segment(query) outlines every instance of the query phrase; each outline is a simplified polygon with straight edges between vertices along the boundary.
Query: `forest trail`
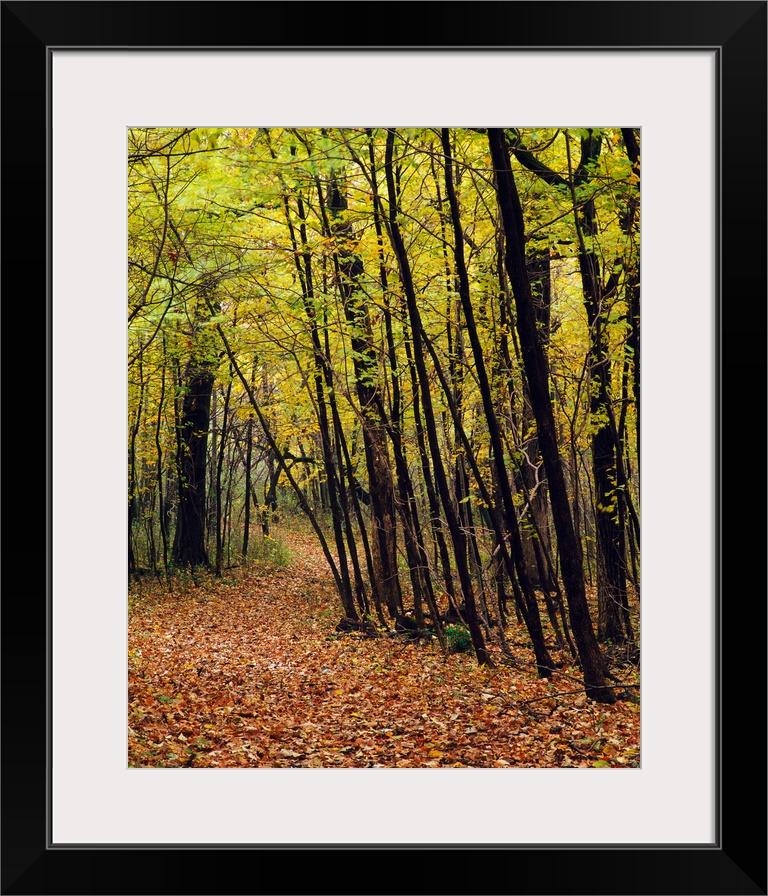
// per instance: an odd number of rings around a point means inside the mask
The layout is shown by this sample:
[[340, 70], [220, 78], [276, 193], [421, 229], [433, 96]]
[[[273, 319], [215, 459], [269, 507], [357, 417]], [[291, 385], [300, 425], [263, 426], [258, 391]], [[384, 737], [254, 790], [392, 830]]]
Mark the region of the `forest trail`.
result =
[[[579, 689], [578, 672], [571, 667], [547, 680], [538, 680], [531, 669], [500, 665], [495, 670], [479, 669], [472, 654], [441, 655], [437, 642], [411, 644], [401, 636], [372, 639], [334, 630], [342, 615], [333, 580], [314, 536], [293, 530], [279, 534], [291, 553], [286, 565], [259, 563], [228, 571], [220, 581], [208, 575], [170, 593], [164, 580], [146, 579], [131, 587], [129, 621], [129, 706], [128, 759], [130, 767], [637, 767], [639, 763], [640, 706], [626, 699], [608, 707], [590, 702]], [[506, 634], [515, 654], [531, 662], [524, 632], [511, 625]], [[629, 686], [640, 682], [635, 668], [614, 669]], [[502, 658], [496, 645], [488, 642], [496, 661]]]

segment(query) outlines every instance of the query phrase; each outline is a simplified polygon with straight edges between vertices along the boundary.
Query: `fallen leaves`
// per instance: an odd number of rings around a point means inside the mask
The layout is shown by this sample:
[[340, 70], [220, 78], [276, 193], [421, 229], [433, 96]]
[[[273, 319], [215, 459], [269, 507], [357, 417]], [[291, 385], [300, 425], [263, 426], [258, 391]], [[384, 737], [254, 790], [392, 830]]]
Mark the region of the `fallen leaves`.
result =
[[[330, 768], [483, 767], [590, 767], [629, 768], [639, 766], [639, 705], [624, 700], [608, 707], [588, 701], [583, 693], [573, 694], [579, 673], [571, 668], [546, 680], [500, 663], [495, 670], [480, 669], [470, 655], [458, 654], [442, 657], [436, 642], [404, 644], [402, 638], [367, 638], [363, 632], [335, 633], [340, 611], [334, 586], [312, 537], [293, 532], [293, 565], [278, 570], [254, 566], [235, 572], [236, 580], [203, 579], [200, 586], [181, 593], [145, 581], [132, 595], [129, 622], [129, 764], [134, 767], [288, 767]], [[509, 641], [525, 643], [524, 632], [509, 630]], [[635, 673], [626, 684], [638, 684]]]

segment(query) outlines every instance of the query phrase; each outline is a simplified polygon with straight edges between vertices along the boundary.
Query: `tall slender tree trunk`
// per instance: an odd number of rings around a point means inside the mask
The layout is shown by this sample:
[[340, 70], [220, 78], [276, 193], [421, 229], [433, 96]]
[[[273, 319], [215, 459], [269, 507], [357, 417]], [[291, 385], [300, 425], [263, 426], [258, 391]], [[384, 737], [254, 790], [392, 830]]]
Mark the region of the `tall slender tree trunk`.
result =
[[494, 665], [487, 651], [478, 621], [474, 590], [467, 560], [466, 540], [454, 508], [442, 459], [428, 378], [421, 341], [422, 325], [410, 265], [397, 218], [397, 198], [393, 167], [393, 154], [395, 131], [391, 128], [387, 133], [385, 164], [385, 171], [389, 202], [389, 233], [397, 259], [406, 300], [413, 342], [414, 359], [418, 375], [428, 439], [436, 481], [454, 548], [455, 561], [466, 608], [467, 621], [478, 664], [490, 666]]
[[[528, 535], [523, 540], [528, 569], [537, 573], [542, 588], [546, 593], [555, 589], [545, 569], [544, 553], [550, 551], [546, 475], [543, 465], [539, 465], [539, 445], [534, 416], [531, 409], [527, 381], [523, 377], [522, 432], [522, 446], [525, 457], [520, 467], [520, 485], [529, 497], [528, 511], [531, 521], [527, 529]], [[527, 253], [527, 264], [537, 322], [545, 354], [549, 343], [551, 292], [549, 251]]]
[[439, 500], [436, 491], [430, 463], [421, 411], [420, 388], [412, 350], [412, 341], [408, 336], [407, 326], [406, 329], [404, 343], [412, 390], [414, 423], [416, 432], [417, 444], [426, 494], [431, 529], [437, 557], [436, 561], [442, 572], [446, 595], [450, 604], [457, 610], [457, 604], [449, 553], [440, 512]]
[[165, 336], [163, 336], [163, 362], [161, 376], [161, 388], [158, 405], [157, 419], [155, 431], [155, 443], [157, 458], [157, 474], [158, 514], [163, 550], [163, 563], [164, 569], [167, 574], [169, 557], [168, 533], [166, 523], [166, 506], [163, 485], [163, 453], [161, 437], [162, 421], [164, 409], [166, 386], [166, 353]]
[[[398, 496], [397, 507], [401, 517], [413, 589], [414, 609], [418, 624], [422, 624], [420, 613], [422, 593], [426, 599], [432, 613], [434, 625], [442, 648], [446, 647], [429, 566], [429, 559], [419, 518], [418, 503], [406, 456], [406, 449], [402, 434], [402, 407], [400, 374], [394, 335], [391, 303], [392, 299], [384, 253], [383, 222], [385, 218], [380, 199], [372, 130], [367, 128], [369, 169], [372, 192], [373, 217], [379, 267], [379, 279], [383, 296], [383, 309], [390, 376], [390, 403], [389, 416], [382, 405], [380, 412], [384, 420], [388, 420], [387, 429], [392, 445], [395, 462]], [[417, 392], [414, 392], [414, 414], [417, 430], [420, 426]]]
[[138, 571], [138, 565], [133, 543], [134, 522], [139, 518], [138, 483], [136, 468], [136, 442], [141, 423], [142, 409], [144, 398], [145, 383], [141, 358], [140, 352], [138, 367], [140, 389], [137, 407], [136, 418], [131, 429], [131, 436], [129, 444], [129, 477], [128, 500], [128, 563], [130, 572]]
[[[369, 615], [370, 609], [361, 570], [350, 510], [350, 495], [354, 495], [353, 502], [357, 498], [355, 490], [352, 486], [353, 479], [346, 440], [337, 405], [336, 396], [327, 366], [325, 366], [328, 400], [333, 422], [337, 466], [340, 480], [338, 494], [344, 521], [344, 525], [353, 573], [355, 592], [360, 610], [365, 615]], [[327, 318], [325, 316], [323, 329], [326, 359], [331, 357]]]
[[[579, 248], [579, 263], [585, 307], [590, 330], [590, 414], [592, 426], [592, 468], [595, 492], [596, 564], [598, 599], [598, 639], [623, 644], [632, 636], [624, 627], [625, 616], [623, 611], [627, 604], [624, 533], [619, 512], [620, 495], [617, 478], [617, 446], [609, 423], [610, 405], [610, 359], [605, 328], [606, 307], [599, 256], [587, 247], [586, 238], [597, 235], [596, 209], [591, 199], [577, 209], [575, 186], [586, 181], [585, 166], [596, 161], [600, 152], [600, 137], [591, 134], [581, 139], [582, 153], [579, 168], [571, 178], [571, 190]], [[570, 167], [570, 153], [567, 133], [565, 137]]]
[[551, 674], [554, 665], [545, 644], [538, 606], [535, 596], [522, 556], [522, 542], [505, 460], [503, 444], [486, 366], [477, 328], [470, 293], [463, 248], [463, 233], [460, 222], [460, 212], [451, 174], [452, 160], [448, 128], [442, 130], [442, 140], [446, 161], [446, 190], [449, 201], [454, 234], [454, 252], [459, 285], [459, 290], [467, 331], [472, 349], [475, 370], [481, 394], [484, 414], [489, 433], [498, 486], [501, 494], [506, 526], [511, 535], [516, 562], [516, 570], [528, 612], [526, 620], [532, 640], [540, 675], [545, 677]]
[[246, 430], [245, 486], [244, 525], [242, 547], [241, 554], [244, 562], [247, 560], [250, 532], [251, 491], [252, 487], [251, 479], [253, 446], [253, 420], [252, 415], [249, 415]]
[[342, 486], [337, 473], [332, 443], [332, 428], [329, 419], [326, 398], [326, 375], [323, 347], [320, 338], [315, 305], [315, 293], [311, 253], [307, 245], [306, 215], [301, 195], [297, 195], [297, 209], [299, 221], [299, 240], [297, 241], [290, 214], [287, 194], [283, 198], [286, 218], [293, 246], [297, 270], [302, 287], [302, 298], [312, 341], [315, 372], [314, 382], [320, 441], [326, 475], [325, 485], [339, 561], [338, 566], [339, 579], [342, 590], [342, 602], [349, 618], [357, 619], [347, 559], [347, 551], [343, 526], [343, 516], [339, 491]]
[[383, 404], [378, 383], [378, 355], [374, 345], [369, 310], [366, 302], [360, 300], [358, 281], [364, 273], [363, 263], [354, 251], [356, 241], [350, 225], [340, 217], [347, 208], [347, 201], [337, 178], [333, 177], [330, 182], [327, 205], [333, 220], [328, 221], [321, 187], [318, 180], [318, 192], [326, 230], [334, 241], [338, 286], [346, 319], [350, 329], [356, 392], [360, 408], [372, 517], [375, 581], [370, 584], [378, 591], [392, 618], [402, 611], [402, 597], [397, 563], [395, 489], [388, 453]]
[[181, 400], [178, 466], [178, 499], [177, 522], [172, 555], [174, 564], [180, 567], [210, 566], [205, 544], [205, 529], [207, 446], [210, 422], [211, 401], [214, 381], [211, 362], [193, 358], [187, 364], [182, 383], [183, 396]]
[[[639, 265], [633, 261], [628, 272], [628, 279], [626, 289], [628, 310], [627, 317], [630, 328], [627, 338], [627, 344], [632, 353], [632, 382], [636, 413], [636, 441], [639, 478], [640, 442], [640, 388], [641, 370], [640, 283]], [[622, 134], [627, 155], [633, 165], [633, 172], [638, 179], [638, 188], [640, 176], [640, 149], [639, 140], [633, 128], [622, 128]], [[622, 228], [627, 235], [632, 234], [639, 225], [640, 203], [639, 193], [631, 198], [626, 211], [621, 220]]]
[[216, 470], [214, 491], [215, 500], [216, 544], [215, 575], [220, 578], [222, 571], [224, 544], [223, 535], [224, 517], [222, 502], [222, 477], [228, 433], [228, 417], [232, 386], [232, 374], [230, 369], [230, 375], [225, 394], [222, 416], [222, 420]]
[[602, 703], [615, 703], [615, 694], [607, 684], [608, 670], [594, 633], [585, 591], [581, 548], [575, 534], [559, 451], [553, 410], [549, 394], [547, 362], [537, 330], [535, 311], [525, 263], [525, 242], [522, 211], [503, 130], [491, 127], [488, 131], [489, 146], [496, 175], [496, 190], [506, 238], [505, 263], [515, 299], [517, 314], [517, 329], [534, 412], [539, 432], [540, 447], [549, 482], [551, 504], [560, 553], [562, 573], [573, 631], [583, 671], [586, 691], [591, 698]]

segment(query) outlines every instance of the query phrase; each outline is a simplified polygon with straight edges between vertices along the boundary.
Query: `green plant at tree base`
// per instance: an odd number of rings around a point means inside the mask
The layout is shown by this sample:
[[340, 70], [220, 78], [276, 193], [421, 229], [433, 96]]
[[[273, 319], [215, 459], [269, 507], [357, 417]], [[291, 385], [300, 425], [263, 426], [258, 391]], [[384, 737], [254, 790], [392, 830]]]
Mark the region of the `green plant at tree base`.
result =
[[472, 651], [472, 643], [470, 633], [464, 626], [458, 625], [448, 625], [445, 629], [446, 642], [450, 653], [463, 653]]

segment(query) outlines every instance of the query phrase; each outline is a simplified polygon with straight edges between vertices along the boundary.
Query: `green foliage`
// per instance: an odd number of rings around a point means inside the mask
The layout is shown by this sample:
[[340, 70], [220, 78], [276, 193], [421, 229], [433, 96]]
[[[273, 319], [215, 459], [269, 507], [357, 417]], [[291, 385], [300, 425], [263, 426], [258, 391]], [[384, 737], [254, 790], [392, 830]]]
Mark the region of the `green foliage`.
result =
[[450, 653], [466, 653], [472, 651], [472, 643], [470, 634], [466, 627], [459, 625], [448, 625], [445, 630], [446, 642]]
[[[173, 546], [179, 506], [180, 458], [188, 448], [179, 435], [178, 411], [189, 389], [188, 365], [204, 365], [216, 376], [206, 450], [206, 552], [214, 562], [217, 517], [221, 517], [221, 569], [240, 563], [250, 489], [265, 497], [279, 468], [250, 402], [256, 403], [294, 479], [332, 541], [333, 529], [322, 444], [319, 394], [335, 405], [339, 431], [346, 438], [355, 475], [365, 486], [367, 475], [363, 430], [384, 425], [382, 410], [394, 405], [394, 386], [399, 390], [398, 434], [409, 457], [417, 458], [419, 390], [410, 374], [413, 341], [390, 239], [376, 224], [393, 212], [402, 230], [424, 330], [453, 390], [482, 475], [491, 483], [492, 453], [457, 292], [440, 132], [432, 128], [398, 128], [393, 150], [398, 208], [389, 210], [384, 177], [386, 130], [379, 128], [157, 128], [128, 129], [128, 383], [130, 535], [135, 567], [166, 579], [169, 592], [204, 594], [207, 572], [173, 568]], [[530, 272], [536, 304], [550, 310], [536, 322], [548, 355], [550, 388], [563, 462], [570, 465], [573, 485], [592, 497], [587, 515], [618, 514], [621, 495], [616, 479], [598, 495], [590, 482], [592, 437], [610, 424], [610, 408], [627, 446], [628, 498], [635, 499], [637, 411], [631, 390], [635, 359], [633, 279], [639, 276], [639, 181], [618, 128], [539, 128], [508, 129], [509, 137], [556, 177], [554, 185], [512, 158], [531, 256], [539, 259]], [[493, 380], [510, 475], [529, 477], [540, 463], [517, 342], [514, 303], [500, 265], [501, 236], [487, 135], [476, 129], [453, 128], [451, 136], [469, 285], [480, 346]], [[438, 441], [447, 465], [466, 463], [464, 447], [454, 431], [447, 400], [429, 361], [434, 416], [443, 422]], [[590, 327], [578, 257], [582, 245], [597, 255], [604, 292], [596, 322]], [[460, 507], [474, 515], [480, 554], [489, 563], [495, 544], [479, 491], [472, 481]], [[290, 553], [278, 539], [252, 538], [247, 560], [279, 567], [290, 563]], [[284, 471], [276, 480], [281, 527], [304, 513]], [[601, 137], [600, 151], [572, 181], [589, 135]], [[513, 497], [525, 537], [536, 538], [527, 521], [527, 496], [519, 487]], [[591, 226], [577, 231], [571, 179], [577, 202], [592, 204]], [[219, 469], [223, 502], [216, 508], [214, 483]], [[424, 484], [414, 464], [414, 491], [423, 495]], [[250, 532], [259, 530], [258, 511], [250, 510]], [[225, 338], [240, 368], [237, 374], [223, 343]], [[247, 439], [253, 452], [245, 486]], [[139, 594], [142, 581], [137, 572], [130, 585]], [[607, 384], [608, 404], [603, 399], [599, 371]], [[400, 569], [405, 581], [409, 565], [403, 555]], [[357, 385], [376, 397], [361, 399]], [[600, 356], [593, 350], [598, 324]], [[329, 205], [332, 183], [340, 192]]]
[[255, 541], [249, 549], [249, 559], [253, 561], [267, 566], [282, 567], [289, 565], [292, 559], [292, 553], [286, 543], [279, 539], [271, 536], [263, 536]]

